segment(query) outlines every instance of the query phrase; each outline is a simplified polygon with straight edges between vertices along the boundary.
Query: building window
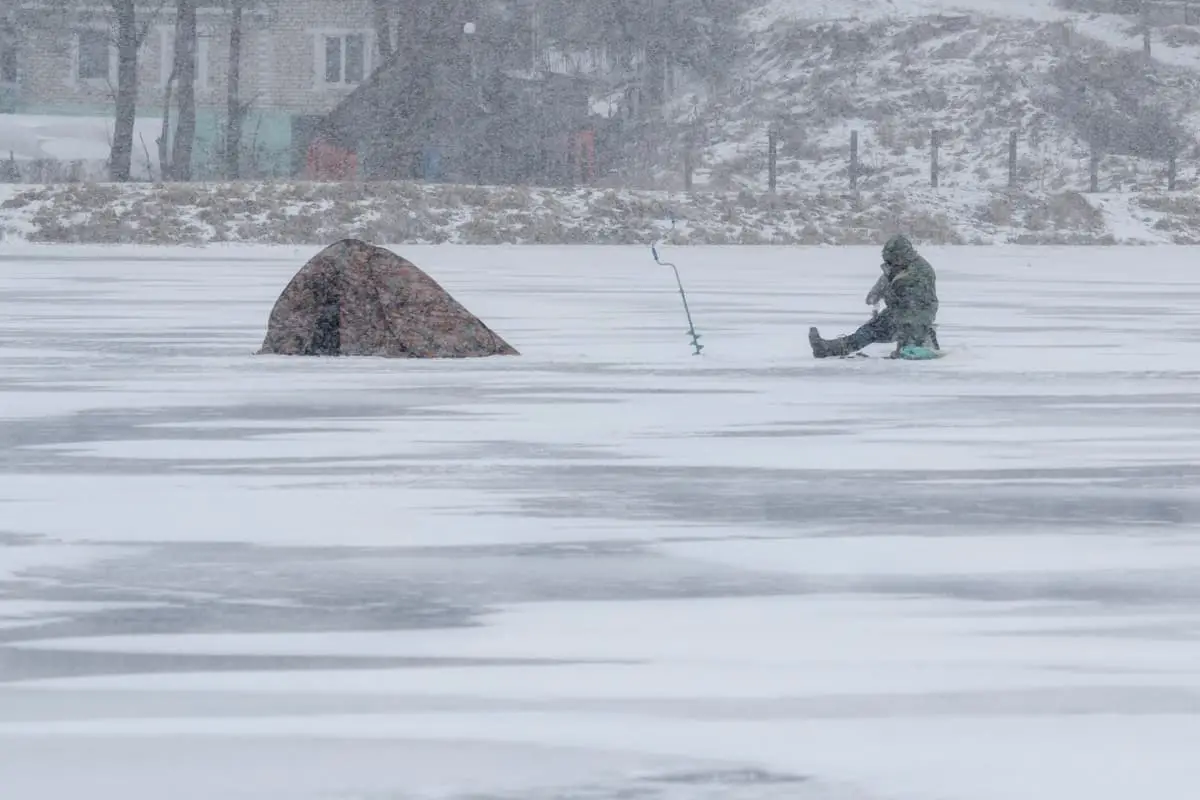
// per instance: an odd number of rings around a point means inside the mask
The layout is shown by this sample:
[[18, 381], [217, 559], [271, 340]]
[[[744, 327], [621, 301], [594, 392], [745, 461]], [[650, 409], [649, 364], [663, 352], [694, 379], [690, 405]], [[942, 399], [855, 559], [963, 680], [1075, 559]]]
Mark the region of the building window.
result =
[[80, 81], [106, 81], [110, 79], [111, 61], [109, 35], [107, 30], [85, 29], [77, 32], [77, 55], [75, 77]]
[[362, 33], [323, 34], [323, 75], [325, 84], [341, 84], [350, 85], [359, 84], [365, 79], [368, 67], [367, 42], [367, 35]]
[[[160, 42], [160, 77], [159, 82], [160, 88], [165, 88], [169, 80], [174, 67], [175, 51], [175, 26], [161, 26], [159, 30]], [[195, 81], [194, 86], [197, 91], [207, 91], [210, 87], [210, 37], [205, 35], [198, 35], [193, 59], [195, 66]], [[174, 85], [178, 86], [178, 75]]]

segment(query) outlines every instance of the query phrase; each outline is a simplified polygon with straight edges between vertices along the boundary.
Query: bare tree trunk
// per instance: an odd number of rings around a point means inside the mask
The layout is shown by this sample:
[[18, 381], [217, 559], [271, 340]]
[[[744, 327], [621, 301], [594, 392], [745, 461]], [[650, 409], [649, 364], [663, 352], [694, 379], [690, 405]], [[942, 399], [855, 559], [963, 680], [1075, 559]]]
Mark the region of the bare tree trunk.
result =
[[177, 76], [174, 65], [166, 83], [164, 94], [161, 129], [160, 135], [156, 141], [160, 175], [164, 182], [170, 178], [170, 157], [169, 153], [170, 131], [170, 114], [173, 89]]
[[111, 0], [117, 22], [118, 69], [114, 131], [110, 155], [110, 179], [115, 182], [128, 182], [131, 178], [133, 142], [138, 91], [138, 78], [137, 65], [139, 40], [136, 22], [135, 0]]
[[178, 181], [190, 181], [192, 176], [192, 157], [196, 125], [195, 88], [197, 37], [197, 0], [178, 0], [175, 39], [175, 69], [178, 79], [177, 104], [177, 120], [172, 152], [172, 178]]
[[240, 85], [241, 79], [240, 66], [242, 47], [244, 0], [232, 0], [227, 93], [227, 125], [225, 149], [225, 172], [227, 180], [237, 180], [240, 176], [240, 152], [245, 108], [240, 101]]
[[385, 63], [391, 59], [394, 51], [392, 40], [391, 27], [390, 0], [373, 0], [374, 23], [376, 31], [377, 47], [380, 57], [380, 62]]

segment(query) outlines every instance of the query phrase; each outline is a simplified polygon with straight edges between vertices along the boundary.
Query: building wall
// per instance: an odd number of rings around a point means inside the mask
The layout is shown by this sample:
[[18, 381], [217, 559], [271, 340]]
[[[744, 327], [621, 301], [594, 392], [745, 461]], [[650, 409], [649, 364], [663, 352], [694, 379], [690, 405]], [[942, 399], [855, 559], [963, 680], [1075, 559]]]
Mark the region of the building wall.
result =
[[[25, 35], [18, 43], [18, 69], [19, 87], [23, 105], [77, 109], [112, 105], [115, 88], [116, 64], [115, 49], [110, 55], [110, 74], [113, 81], [80, 81], [75, 79], [74, 68], [78, 55], [76, 32], [85, 29], [110, 32], [110, 27], [103, 19], [82, 15], [78, 20], [72, 20], [69, 28], [60, 27], [56, 20], [40, 24], [35, 20], [28, 24]], [[148, 52], [154, 46], [146, 41], [140, 51], [139, 82], [145, 86], [157, 71], [157, 59]]]
[[370, 0], [307, 0], [290, 4], [287, 13], [278, 13], [271, 29], [274, 52], [271, 57], [274, 68], [269, 71], [271, 82], [269, 93], [273, 106], [310, 114], [324, 113], [332, 109], [354, 89], [355, 85], [332, 85], [324, 82], [324, 35], [360, 34], [365, 37], [367, 75], [377, 64], [378, 58], [373, 28]]
[[[243, 141], [252, 170], [283, 176], [291, 170], [292, 117], [323, 114], [337, 105], [358, 84], [346, 83], [331, 84], [325, 80], [325, 36], [362, 35], [364, 47], [364, 78], [376, 66], [377, 56], [370, 0], [292, 0], [269, 15], [246, 13], [242, 47], [241, 98], [250, 105]], [[110, 47], [110, 80], [79, 81], [74, 73], [79, 51], [75, 32], [82, 28], [106, 29], [115, 40], [111, 19], [100, 13], [74, 13], [70, 18], [30, 19], [18, 47], [19, 85], [5, 97], [6, 110], [17, 113], [104, 116], [112, 114], [115, 100], [116, 60], [115, 46]], [[198, 13], [201, 59], [196, 90], [197, 128], [194, 171], [199, 178], [210, 173], [209, 164], [219, 169], [218, 143], [224, 134], [229, 46], [229, 16], [222, 9]], [[171, 69], [174, 34], [173, 16], [166, 10], [149, 21], [149, 29], [139, 52], [139, 118], [162, 116], [166, 79]]]

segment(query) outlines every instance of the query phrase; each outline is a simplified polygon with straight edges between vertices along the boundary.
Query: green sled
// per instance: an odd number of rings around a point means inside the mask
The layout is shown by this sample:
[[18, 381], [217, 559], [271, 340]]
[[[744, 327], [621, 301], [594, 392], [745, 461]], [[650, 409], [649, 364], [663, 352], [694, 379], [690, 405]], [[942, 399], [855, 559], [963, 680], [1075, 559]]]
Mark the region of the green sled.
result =
[[905, 346], [899, 350], [896, 358], [907, 360], [931, 360], [941, 358], [944, 354], [940, 351], [920, 346]]

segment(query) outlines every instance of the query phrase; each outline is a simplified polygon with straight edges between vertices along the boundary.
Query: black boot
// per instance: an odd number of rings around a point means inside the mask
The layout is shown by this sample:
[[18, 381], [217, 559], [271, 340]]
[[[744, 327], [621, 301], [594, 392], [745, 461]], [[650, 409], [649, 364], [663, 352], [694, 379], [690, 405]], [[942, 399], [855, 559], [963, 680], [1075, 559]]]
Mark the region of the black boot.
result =
[[854, 350], [849, 343], [847, 337], [842, 337], [832, 340], [826, 340], [822, 339], [816, 326], [809, 329], [809, 340], [813, 353], [814, 358], [842, 357], [851, 354]]

